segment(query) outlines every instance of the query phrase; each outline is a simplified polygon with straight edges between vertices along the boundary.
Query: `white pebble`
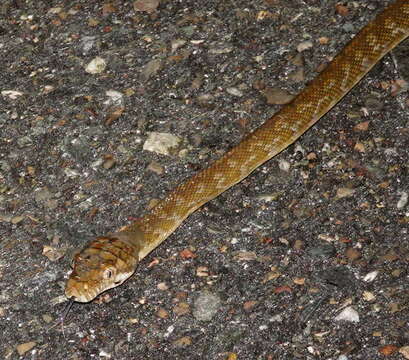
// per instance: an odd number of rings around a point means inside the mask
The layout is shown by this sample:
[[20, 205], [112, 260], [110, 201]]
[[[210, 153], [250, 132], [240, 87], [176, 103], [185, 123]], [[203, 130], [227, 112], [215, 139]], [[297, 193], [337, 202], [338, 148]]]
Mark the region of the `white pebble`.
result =
[[402, 191], [397, 194], [401, 195], [400, 198], [397, 203], [397, 208], [400, 209], [404, 208], [408, 202], [408, 193], [404, 191]]
[[106, 106], [107, 105], [122, 106], [123, 104], [123, 99], [124, 95], [120, 92], [115, 90], [109, 90], [105, 93], [109, 100], [105, 101]]
[[379, 272], [377, 271], [373, 271], [368, 273], [364, 276], [363, 280], [366, 282], [372, 282], [377, 276]]
[[3, 90], [5, 91], [1, 91], [2, 96], [7, 97], [8, 97], [14, 100], [14, 99], [18, 98], [18, 97], [23, 95], [23, 93], [19, 91], [11, 90]]
[[106, 62], [103, 58], [99, 57], [95, 57], [94, 59], [89, 62], [85, 69], [86, 72], [92, 74], [96, 74], [100, 73], [104, 71], [106, 67]]
[[174, 135], [168, 133], [150, 132], [148, 137], [143, 146], [143, 150], [145, 150], [153, 152], [164, 155], [169, 155], [172, 148], [178, 147], [181, 142], [180, 138]]
[[243, 93], [238, 89], [234, 87], [230, 87], [226, 89], [227, 93], [229, 93], [229, 94], [234, 96], [241, 97], [243, 96]]
[[310, 41], [305, 41], [301, 43], [297, 46], [297, 51], [301, 53], [302, 52], [313, 47], [313, 43]]
[[357, 311], [351, 306], [349, 306], [345, 308], [335, 317], [334, 321], [344, 321], [355, 322], [359, 322], [359, 315]]
[[290, 163], [288, 161], [282, 160], [279, 162], [279, 166], [280, 170], [285, 171], [283, 172], [288, 172], [290, 168]]

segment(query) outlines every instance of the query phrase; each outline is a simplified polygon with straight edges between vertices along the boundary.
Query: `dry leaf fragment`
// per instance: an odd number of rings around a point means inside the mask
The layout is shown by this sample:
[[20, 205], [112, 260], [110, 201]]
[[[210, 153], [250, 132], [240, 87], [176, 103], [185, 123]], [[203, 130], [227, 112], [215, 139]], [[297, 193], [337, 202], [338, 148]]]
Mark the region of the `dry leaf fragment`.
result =
[[246, 311], [250, 311], [258, 302], [259, 301], [249, 300], [251, 301], [246, 301], [243, 305], [244, 310]]
[[365, 151], [365, 145], [363, 143], [359, 142], [357, 142], [354, 147], [354, 150], [358, 152], [364, 153]]
[[180, 316], [188, 314], [190, 311], [190, 306], [188, 303], [184, 302], [179, 302], [173, 309], [173, 311], [176, 315]]
[[354, 261], [360, 259], [362, 255], [360, 251], [355, 248], [351, 247], [349, 247], [345, 252], [346, 257], [351, 261]]
[[111, 4], [113, 3], [105, 3], [102, 8], [102, 14], [103, 16], [107, 16], [112, 13], [115, 13], [117, 11], [115, 7]]
[[189, 249], [185, 249], [183, 250], [178, 254], [184, 259], [194, 258], [198, 256], [190, 250]]
[[293, 280], [293, 284], [294, 283], [298, 285], [304, 285], [305, 283], [305, 278], [294, 278]]
[[229, 360], [237, 360], [238, 358], [237, 354], [235, 353], [230, 352], [226, 358], [224, 359]]
[[362, 122], [354, 126], [354, 130], [357, 131], [367, 131], [369, 126], [369, 121], [366, 121]]
[[150, 14], [156, 11], [159, 4], [159, 0], [138, 0], [133, 3], [134, 9], [135, 11], [140, 12], [146, 12], [149, 14]]
[[239, 251], [235, 254], [234, 258], [235, 260], [242, 261], [249, 261], [256, 260], [257, 258], [257, 256], [255, 252], [245, 251]]
[[338, 188], [337, 191], [336, 197], [339, 199], [350, 196], [354, 195], [355, 189], [340, 187], [342, 188]]
[[282, 292], [287, 292], [291, 293], [292, 291], [292, 289], [288, 286], [280, 286], [282, 287], [278, 287], [274, 289], [274, 293], [277, 294], [284, 293]]
[[273, 280], [281, 276], [281, 273], [274, 271], [270, 271], [272, 272], [269, 272], [265, 275], [263, 279], [263, 283], [267, 282], [268, 281]]
[[380, 257], [381, 260], [389, 262], [393, 262], [400, 258], [399, 257], [394, 250], [390, 250], [388, 253]]
[[387, 356], [391, 355], [397, 351], [398, 349], [398, 347], [394, 345], [390, 344], [389, 345], [381, 346], [383, 347], [379, 348], [379, 352], [383, 355]]
[[164, 319], [168, 318], [169, 316], [168, 312], [163, 308], [159, 308], [157, 312], [158, 313], [156, 313], [159, 318]]
[[113, 107], [107, 116], [105, 121], [105, 125], [109, 126], [110, 125], [121, 116], [125, 109], [124, 107]]
[[196, 276], [201, 277], [205, 277], [209, 276], [209, 271], [207, 267], [205, 266], [198, 266], [196, 270]]
[[173, 344], [178, 347], [183, 347], [188, 346], [192, 344], [192, 340], [191, 337], [187, 336], [184, 336], [174, 341]]
[[54, 262], [55, 261], [59, 260], [64, 254], [64, 252], [53, 247], [46, 245], [43, 248], [42, 254], [48, 258], [49, 260]]
[[335, 7], [338, 14], [342, 16], [344, 16], [348, 15], [349, 11], [348, 7], [344, 5], [340, 4], [337, 4]]

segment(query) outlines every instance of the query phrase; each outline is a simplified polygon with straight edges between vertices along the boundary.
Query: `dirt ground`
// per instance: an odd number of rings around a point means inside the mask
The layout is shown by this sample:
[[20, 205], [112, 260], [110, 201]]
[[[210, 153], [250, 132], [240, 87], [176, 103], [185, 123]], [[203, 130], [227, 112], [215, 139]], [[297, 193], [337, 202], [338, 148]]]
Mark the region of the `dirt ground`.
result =
[[[314, 127], [288, 149], [256, 170], [252, 175], [192, 215], [169, 239], [143, 260], [133, 278], [88, 304], [75, 304], [62, 326], [52, 327], [64, 307], [64, 288], [73, 254], [95, 236], [105, 234], [143, 215], [155, 200], [226, 151], [280, 108], [278, 104], [300, 91], [352, 36], [391, 1], [281, 0], [195, 1], [191, 0], [101, 1], [1, 0], [0, 9], [0, 359], [339, 359], [409, 359], [408, 225], [409, 221], [409, 94], [405, 89], [409, 80], [408, 41], [383, 59], [366, 78]], [[143, 149], [151, 133], [168, 133], [180, 143], [166, 155]]]

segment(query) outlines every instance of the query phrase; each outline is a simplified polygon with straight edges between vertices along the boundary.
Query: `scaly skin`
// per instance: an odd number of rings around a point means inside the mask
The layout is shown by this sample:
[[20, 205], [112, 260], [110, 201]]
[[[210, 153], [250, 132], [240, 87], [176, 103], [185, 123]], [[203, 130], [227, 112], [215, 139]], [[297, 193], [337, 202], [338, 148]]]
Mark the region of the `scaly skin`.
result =
[[388, 52], [409, 35], [409, 0], [398, 0], [387, 8], [362, 30], [306, 88], [292, 101], [232, 149], [206, 169], [193, 176], [174, 190], [139, 221], [123, 228], [117, 233], [96, 239], [75, 257], [74, 269], [67, 283], [65, 292], [67, 297], [79, 302], [89, 302], [102, 292], [119, 285], [135, 272], [138, 262], [159, 245], [194, 211], [249, 175], [256, 168], [280, 152], [295, 141], [347, 94], [373, 66]]

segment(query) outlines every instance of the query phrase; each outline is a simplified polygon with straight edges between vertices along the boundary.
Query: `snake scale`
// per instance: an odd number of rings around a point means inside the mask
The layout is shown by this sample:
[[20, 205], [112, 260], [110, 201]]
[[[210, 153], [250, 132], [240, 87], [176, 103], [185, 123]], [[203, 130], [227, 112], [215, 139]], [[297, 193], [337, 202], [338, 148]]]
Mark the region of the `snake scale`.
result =
[[354, 37], [322, 72], [290, 103], [285, 106], [251, 134], [207, 168], [199, 172], [174, 189], [147, 214], [142, 218], [114, 233], [99, 237], [89, 243], [86, 248], [75, 256], [73, 270], [66, 284], [65, 295], [73, 301], [82, 302], [89, 302], [105, 290], [118, 286], [133, 274], [139, 261], [165, 240], [191, 213], [249, 175], [252, 171], [290, 145], [314, 124], [351, 90], [370, 69], [387, 53], [409, 35], [409, 0], [397, 0], [388, 7]]

